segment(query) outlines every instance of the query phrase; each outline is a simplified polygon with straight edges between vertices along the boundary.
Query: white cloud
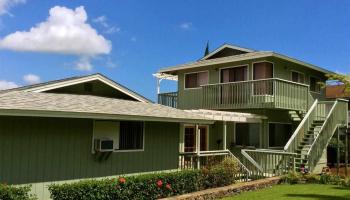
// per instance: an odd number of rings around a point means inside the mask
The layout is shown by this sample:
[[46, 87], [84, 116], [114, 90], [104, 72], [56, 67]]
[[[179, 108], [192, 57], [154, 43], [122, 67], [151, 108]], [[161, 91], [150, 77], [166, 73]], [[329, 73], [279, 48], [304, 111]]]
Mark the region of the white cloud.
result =
[[130, 40], [133, 42], [136, 42], [137, 40], [137, 39], [134, 35], [133, 38], [132, 36]]
[[111, 50], [111, 42], [107, 40], [88, 24], [86, 23], [87, 19], [87, 14], [82, 6], [78, 7], [74, 10], [64, 7], [57, 6], [50, 9], [50, 15], [46, 21], [40, 23], [33, 27], [28, 31], [18, 31], [8, 35], [0, 40], [0, 48], [13, 50], [16, 51], [22, 51], [45, 52], [66, 54], [94, 56], [100, 54], [108, 54]]
[[9, 11], [10, 8], [15, 6], [19, 4], [22, 4], [26, 2], [26, 0], [0, 0], [0, 15], [2, 15], [7, 14], [12, 15]]
[[190, 30], [193, 26], [194, 25], [190, 22], [185, 22], [181, 24], [180, 23], [180, 28], [184, 30]]
[[4, 80], [0, 80], [0, 90], [2, 90], [14, 88], [18, 87], [20, 85], [18, 85], [14, 82]]
[[111, 42], [96, 32], [96, 30], [87, 23], [87, 14], [83, 6], [77, 7], [75, 10], [64, 7], [56, 6], [51, 8], [47, 20], [36, 25], [28, 31], [18, 31], [8, 35], [1, 39], [0, 40], [0, 48], [19, 51], [42, 52], [75, 55], [82, 57], [78, 62], [80, 63], [89, 64], [88, 67], [83, 67], [79, 64], [77, 69], [87, 69], [91, 70], [92, 66], [89, 61], [97, 55], [105, 54], [109, 54], [112, 47]]
[[93, 20], [94, 23], [98, 23], [99, 24], [105, 29], [104, 32], [104, 33], [111, 34], [116, 32], [120, 32], [120, 28], [115, 26], [113, 26], [107, 23], [107, 17], [103, 15], [104, 16], [100, 16], [94, 19]]
[[36, 84], [41, 82], [41, 80], [39, 76], [34, 74], [28, 74], [23, 76], [23, 81], [27, 83], [28, 84]]
[[93, 65], [91, 63], [90, 57], [84, 56], [80, 58], [75, 64], [75, 69], [82, 71], [91, 71], [93, 69]]

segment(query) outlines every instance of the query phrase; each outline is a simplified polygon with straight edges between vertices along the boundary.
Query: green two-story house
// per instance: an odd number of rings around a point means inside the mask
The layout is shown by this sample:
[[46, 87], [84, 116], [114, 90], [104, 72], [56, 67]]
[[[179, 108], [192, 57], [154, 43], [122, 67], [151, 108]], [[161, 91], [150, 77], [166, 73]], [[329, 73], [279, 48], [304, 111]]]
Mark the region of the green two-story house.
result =
[[[320, 86], [320, 82], [326, 82], [325, 74], [332, 72], [323, 68], [271, 51], [258, 51], [231, 45], [225, 44], [195, 62], [188, 63], [160, 69], [155, 75], [158, 79], [158, 103], [202, 114], [209, 113], [213, 118], [218, 117], [230, 116], [228, 120], [221, 120], [210, 126], [198, 127], [183, 125], [183, 130], [180, 136], [180, 152], [203, 152], [223, 149], [229, 150], [249, 165], [251, 170], [255, 169], [265, 174], [275, 172], [277, 168], [281, 169], [281, 163], [292, 163], [294, 167], [308, 167], [314, 171], [320, 171], [326, 163], [325, 152], [328, 141], [339, 127], [346, 125], [347, 115], [342, 109], [347, 105], [341, 100], [330, 102], [325, 100], [325, 90]], [[178, 91], [174, 92], [160, 93], [160, 83], [162, 79], [178, 80]], [[260, 121], [245, 121], [239, 120], [244, 113], [262, 117]], [[266, 166], [266, 162], [272, 162], [271, 158], [276, 160], [274, 164]], [[196, 138], [196, 132], [200, 132], [200, 138]]]

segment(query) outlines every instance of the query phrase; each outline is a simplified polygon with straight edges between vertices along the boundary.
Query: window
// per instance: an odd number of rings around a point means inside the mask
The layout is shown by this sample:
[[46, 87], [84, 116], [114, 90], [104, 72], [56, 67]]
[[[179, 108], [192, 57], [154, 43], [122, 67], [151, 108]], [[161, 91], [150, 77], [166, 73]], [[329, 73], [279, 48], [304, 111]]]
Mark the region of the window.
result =
[[292, 80], [294, 82], [301, 83], [305, 83], [305, 78], [304, 74], [294, 71], [291, 72]]
[[94, 139], [99, 138], [109, 139], [113, 140], [113, 149], [118, 150], [138, 150], [143, 149], [144, 131], [144, 123], [137, 121], [95, 121], [94, 126], [93, 135], [94, 133]]
[[[273, 64], [269, 62], [260, 62], [258, 63], [254, 63], [253, 66], [253, 78], [254, 80], [265, 79], [273, 78]], [[254, 89], [254, 95], [273, 95], [273, 82], [268, 80], [266, 80], [255, 82], [253, 83]]]
[[283, 147], [288, 141], [292, 134], [292, 128], [291, 124], [269, 123], [269, 146], [272, 147]]
[[236, 145], [246, 146], [250, 146], [259, 147], [259, 140], [260, 130], [260, 126], [259, 124], [245, 123], [237, 123], [236, 126], [236, 137], [235, 139]]
[[[192, 152], [196, 151], [196, 131], [195, 126], [187, 126], [189, 127], [185, 127], [184, 137], [185, 141], [184, 150], [186, 152]], [[205, 126], [199, 126], [200, 134], [200, 150], [202, 151], [206, 151], [207, 149], [207, 127]]]
[[245, 81], [247, 78], [247, 66], [238, 66], [240, 67], [226, 68], [221, 70], [221, 82], [223, 83], [230, 82]]
[[185, 74], [185, 88], [197, 88], [201, 86], [202, 85], [208, 84], [208, 75], [209, 75], [208, 71], [204, 71], [206, 72], [201, 72]]
[[132, 121], [121, 121], [120, 124], [120, 131], [119, 146], [119, 150], [132, 150], [143, 149], [143, 141], [144, 123], [142, 122]]
[[321, 83], [321, 80], [317, 78], [313, 77], [310, 77], [310, 91], [316, 92], [320, 93], [321, 89], [321, 87], [319, 83], [320, 81]]
[[263, 79], [273, 78], [273, 64], [269, 62], [260, 62], [258, 63], [254, 63], [253, 66], [253, 78], [254, 80]]

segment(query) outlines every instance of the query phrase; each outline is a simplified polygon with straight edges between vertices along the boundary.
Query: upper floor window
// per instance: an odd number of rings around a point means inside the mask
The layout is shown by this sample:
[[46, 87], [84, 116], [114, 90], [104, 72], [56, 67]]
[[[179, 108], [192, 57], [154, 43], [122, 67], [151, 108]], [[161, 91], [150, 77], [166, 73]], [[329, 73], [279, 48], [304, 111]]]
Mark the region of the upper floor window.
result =
[[247, 66], [239, 66], [237, 67], [221, 69], [221, 81], [222, 83], [231, 82], [243, 81], [247, 80]]
[[273, 63], [267, 62], [258, 62], [253, 64], [253, 78], [254, 80], [263, 79], [273, 78]]
[[191, 73], [185, 74], [185, 87], [186, 89], [191, 88], [197, 88], [201, 86], [201, 85], [205, 85], [208, 84], [209, 76], [209, 75], [208, 71], [205, 71], [201, 72]]
[[310, 91], [316, 92], [320, 93], [321, 89], [321, 87], [319, 83], [321, 80], [315, 77], [310, 77]]
[[302, 73], [294, 71], [291, 71], [291, 77], [293, 82], [301, 83], [305, 83], [305, 75]]

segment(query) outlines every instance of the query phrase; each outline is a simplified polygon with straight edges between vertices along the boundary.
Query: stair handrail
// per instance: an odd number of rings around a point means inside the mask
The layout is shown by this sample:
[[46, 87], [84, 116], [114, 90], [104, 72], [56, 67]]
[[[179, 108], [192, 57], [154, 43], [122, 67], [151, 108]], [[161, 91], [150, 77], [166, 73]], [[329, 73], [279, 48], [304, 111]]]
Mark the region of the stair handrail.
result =
[[227, 150], [229, 156], [236, 160], [241, 167], [249, 174], [251, 174], [251, 172], [238, 158], [229, 150]]
[[[307, 155], [309, 155], [312, 149], [319, 137], [322, 133], [331, 116], [336, 108], [336, 107], [338, 103], [339, 100], [343, 101], [345, 100], [337, 99], [334, 103], [327, 116], [323, 124], [318, 132], [319, 132], [311, 145], [310, 149], [309, 150]], [[336, 124], [339, 125], [341, 124]]]
[[296, 137], [299, 133], [299, 132], [303, 127], [307, 121], [308, 121], [311, 114], [316, 108], [318, 103], [318, 99], [316, 99], [304, 117], [296, 129], [293, 134], [288, 141], [284, 147], [284, 151], [288, 151], [290, 147], [290, 146]]
[[323, 131], [326, 124], [328, 123], [329, 119], [333, 112], [338, 102], [336, 101], [335, 101], [325, 120], [320, 129], [318, 132], [319, 132], [311, 145], [309, 150], [308, 151], [307, 155], [309, 155], [316, 142]]
[[263, 173], [263, 169], [251, 156], [247, 153], [245, 149], [242, 149], [241, 152], [244, 157], [252, 164], [253, 164], [253, 166], [257, 168], [261, 173]]
[[[337, 129], [338, 128], [345, 123], [344, 125], [346, 126], [346, 121], [348, 117], [349, 116], [341, 116], [340, 114], [345, 111], [346, 113], [344, 114], [347, 114], [347, 110], [348, 102], [347, 100], [337, 99], [334, 103], [328, 114], [327, 114], [326, 118], [314, 140], [310, 146], [310, 148], [307, 153], [307, 156], [310, 169], [311, 171], [316, 166], [319, 159], [322, 153], [319, 153], [319, 149], [325, 149], [329, 142], [332, 137]], [[340, 101], [344, 101], [341, 104]], [[343, 117], [345, 117], [345, 121], [344, 119]], [[329, 132], [324, 132], [327, 131]]]

